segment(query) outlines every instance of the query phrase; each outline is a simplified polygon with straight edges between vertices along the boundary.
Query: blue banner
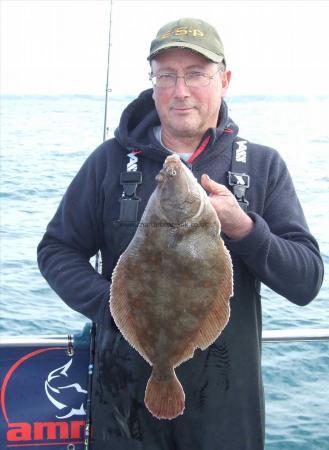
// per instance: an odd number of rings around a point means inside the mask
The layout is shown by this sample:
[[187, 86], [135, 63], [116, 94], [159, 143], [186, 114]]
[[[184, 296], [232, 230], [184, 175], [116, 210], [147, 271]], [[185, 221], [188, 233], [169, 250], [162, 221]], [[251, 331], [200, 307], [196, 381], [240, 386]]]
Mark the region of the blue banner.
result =
[[84, 429], [86, 418], [86, 408], [89, 356], [89, 340], [84, 337], [79, 344], [79, 339], [74, 339], [73, 355], [68, 352], [67, 346], [32, 345], [28, 347], [24, 345], [10, 346], [1, 345], [0, 350], [0, 384], [1, 388], [0, 403], [1, 408], [0, 427], [0, 449], [24, 449], [29, 450], [37, 448], [48, 450], [70, 449], [83, 450], [84, 446]]

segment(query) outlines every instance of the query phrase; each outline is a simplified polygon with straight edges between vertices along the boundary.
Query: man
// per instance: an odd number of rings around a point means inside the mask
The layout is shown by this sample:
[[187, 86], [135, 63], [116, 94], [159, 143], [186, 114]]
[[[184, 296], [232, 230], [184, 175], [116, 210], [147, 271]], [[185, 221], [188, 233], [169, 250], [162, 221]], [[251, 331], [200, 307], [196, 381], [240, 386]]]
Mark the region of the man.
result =
[[[93, 407], [94, 449], [99, 450], [139, 449], [148, 450], [260, 450], [264, 448], [264, 405], [261, 374], [261, 305], [259, 292], [261, 281], [294, 303], [304, 305], [311, 301], [319, 291], [323, 275], [323, 267], [317, 243], [309, 231], [285, 163], [275, 150], [237, 139], [238, 127], [228, 116], [224, 98], [232, 75], [226, 68], [223, 45], [215, 29], [204, 21], [193, 19], [181, 19], [164, 26], [152, 42], [149, 57], [153, 88], [142, 93], [124, 111], [114, 138], [102, 144], [87, 160], [69, 187], [38, 248], [38, 259], [41, 271], [51, 286], [67, 304], [97, 323], [96, 350], [96, 365], [93, 383]], [[156, 184], [155, 177], [161, 168], [164, 160], [172, 152], [179, 153], [208, 192], [222, 225], [222, 234], [232, 258], [234, 270], [234, 296], [231, 301], [231, 318], [222, 335], [205, 351], [197, 350], [193, 358], [177, 368], [176, 372], [185, 389], [186, 407], [183, 415], [171, 421], [154, 419], [144, 406], [144, 391], [151, 369], [135, 350], [130, 347], [117, 329], [109, 313], [109, 281], [117, 260], [132, 238], [136, 228], [127, 225], [137, 217], [137, 223]], [[103, 275], [96, 274], [88, 260], [100, 249], [102, 254]], [[246, 177], [231, 169], [237, 147], [241, 164], [251, 179], [249, 189]], [[237, 198], [230, 192], [229, 179]]]

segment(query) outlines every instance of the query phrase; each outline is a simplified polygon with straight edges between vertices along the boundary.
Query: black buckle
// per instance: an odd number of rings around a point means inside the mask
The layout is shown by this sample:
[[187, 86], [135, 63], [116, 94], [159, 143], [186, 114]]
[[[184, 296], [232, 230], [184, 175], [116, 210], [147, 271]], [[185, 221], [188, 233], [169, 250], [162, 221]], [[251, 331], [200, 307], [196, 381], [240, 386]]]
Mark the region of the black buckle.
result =
[[248, 200], [245, 197], [246, 191], [250, 185], [250, 177], [247, 173], [242, 173], [232, 172], [228, 171], [228, 184], [233, 187], [233, 192], [242, 209], [246, 210], [249, 204]]
[[233, 172], [228, 171], [228, 181], [229, 185], [234, 186], [240, 186], [245, 188], [245, 189], [249, 188], [250, 184], [250, 177], [249, 175], [245, 173], [241, 173]]
[[139, 171], [133, 171], [129, 172], [122, 172], [120, 175], [120, 184], [123, 185], [123, 197], [135, 197], [136, 193], [137, 187], [142, 181], [142, 173]]

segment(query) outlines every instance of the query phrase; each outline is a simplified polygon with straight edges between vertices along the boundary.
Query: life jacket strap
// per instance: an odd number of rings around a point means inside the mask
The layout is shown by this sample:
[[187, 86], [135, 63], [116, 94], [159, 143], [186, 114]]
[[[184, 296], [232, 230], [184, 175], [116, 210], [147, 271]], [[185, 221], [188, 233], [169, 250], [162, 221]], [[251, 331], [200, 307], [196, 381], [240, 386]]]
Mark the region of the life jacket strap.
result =
[[122, 196], [120, 200], [120, 210], [119, 223], [136, 223], [138, 216], [138, 210], [140, 199], [137, 195], [137, 189], [138, 185], [142, 183], [142, 172], [137, 170], [138, 161], [137, 152], [132, 152], [127, 155], [129, 159], [127, 166], [127, 171], [120, 173], [120, 183], [123, 187], [123, 191]]
[[250, 177], [247, 173], [247, 141], [243, 140], [237, 140], [233, 142], [232, 155], [231, 167], [231, 171], [228, 171], [228, 183], [231, 187], [234, 194], [240, 206], [244, 211], [248, 211], [249, 202], [246, 198], [247, 189], [250, 187]]

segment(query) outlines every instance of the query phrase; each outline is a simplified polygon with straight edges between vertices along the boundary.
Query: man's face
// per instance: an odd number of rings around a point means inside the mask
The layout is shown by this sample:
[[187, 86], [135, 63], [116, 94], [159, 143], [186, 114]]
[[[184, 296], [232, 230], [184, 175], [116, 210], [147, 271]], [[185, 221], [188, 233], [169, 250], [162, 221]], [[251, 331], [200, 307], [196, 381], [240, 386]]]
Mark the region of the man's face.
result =
[[221, 73], [223, 72], [216, 73], [218, 69], [218, 65], [208, 60], [201, 55], [185, 49], [171, 49], [159, 54], [154, 60], [153, 58], [151, 65], [153, 75], [165, 73], [172, 73], [178, 76], [182, 76], [190, 72], [202, 72], [214, 77], [207, 86], [193, 87], [186, 86], [183, 78], [178, 78], [175, 86], [167, 88], [154, 87], [153, 96], [158, 114], [164, 131], [174, 137], [201, 137], [208, 129], [217, 125], [219, 111], [221, 104], [221, 98], [225, 96], [229, 84], [230, 76], [230, 72]]

